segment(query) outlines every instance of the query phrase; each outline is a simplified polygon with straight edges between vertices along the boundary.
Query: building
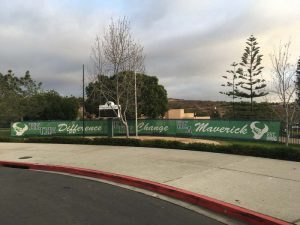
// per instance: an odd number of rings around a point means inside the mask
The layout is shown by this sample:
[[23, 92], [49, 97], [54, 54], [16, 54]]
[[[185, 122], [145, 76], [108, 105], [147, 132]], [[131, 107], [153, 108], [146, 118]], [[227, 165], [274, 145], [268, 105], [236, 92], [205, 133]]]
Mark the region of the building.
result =
[[186, 113], [185, 114], [184, 109], [169, 109], [167, 113], [165, 114], [164, 118], [167, 119], [210, 119], [210, 116], [196, 117], [194, 113]]

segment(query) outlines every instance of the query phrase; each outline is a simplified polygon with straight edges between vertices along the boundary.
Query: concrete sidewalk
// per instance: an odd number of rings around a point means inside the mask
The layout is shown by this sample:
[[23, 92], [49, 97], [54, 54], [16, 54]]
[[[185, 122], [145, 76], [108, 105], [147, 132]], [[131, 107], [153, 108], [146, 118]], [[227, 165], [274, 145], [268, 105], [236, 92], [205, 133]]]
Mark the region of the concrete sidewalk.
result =
[[[50, 144], [34, 144], [0, 143], [0, 160], [26, 162], [72, 166], [91, 169], [96, 169], [108, 172], [116, 173], [150, 180], [188, 190], [256, 211], [268, 215], [293, 223], [300, 224], [300, 163], [251, 157], [211, 153], [151, 148], [119, 147], [111, 146], [68, 145]], [[18, 159], [25, 156], [33, 157], [26, 159]]]

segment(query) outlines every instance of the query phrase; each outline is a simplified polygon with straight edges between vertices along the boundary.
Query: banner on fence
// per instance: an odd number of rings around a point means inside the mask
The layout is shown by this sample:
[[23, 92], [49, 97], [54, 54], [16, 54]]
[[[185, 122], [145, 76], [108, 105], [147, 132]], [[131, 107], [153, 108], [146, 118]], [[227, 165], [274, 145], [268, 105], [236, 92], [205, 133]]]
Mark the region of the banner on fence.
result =
[[[280, 122], [268, 121], [243, 121], [221, 120], [139, 120], [138, 125], [138, 130], [140, 135], [178, 136], [203, 137], [234, 138], [235, 139], [259, 140], [272, 141], [277, 141], [279, 137]], [[11, 136], [17, 137], [40, 136], [60, 136], [81, 135], [83, 132], [83, 121], [36, 121], [34, 122], [16, 122], [11, 125]], [[104, 120], [99, 121], [85, 121], [85, 135], [99, 136], [107, 135], [108, 131], [108, 122]], [[113, 131], [114, 135], [125, 135], [125, 128], [119, 120], [113, 120]], [[132, 135], [135, 131], [135, 125], [134, 121], [129, 121], [129, 130]]]
[[[11, 136], [19, 137], [38, 136], [62, 136], [79, 135], [83, 134], [83, 122], [81, 121], [35, 121], [33, 122], [16, 122], [11, 125]], [[107, 125], [106, 121], [85, 121], [85, 134], [90, 135], [107, 135]]]

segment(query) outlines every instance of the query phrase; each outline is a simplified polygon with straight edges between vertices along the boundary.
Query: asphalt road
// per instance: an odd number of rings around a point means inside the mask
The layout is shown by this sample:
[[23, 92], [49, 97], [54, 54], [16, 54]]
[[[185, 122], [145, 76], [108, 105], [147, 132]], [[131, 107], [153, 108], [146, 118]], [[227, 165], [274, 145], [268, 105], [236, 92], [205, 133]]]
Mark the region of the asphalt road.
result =
[[162, 200], [129, 190], [115, 186], [95, 181], [57, 174], [21, 169], [16, 169], [0, 167], [0, 224], [11, 225], [98, 225], [170, 225], [219, 225], [223, 224], [192, 211]]

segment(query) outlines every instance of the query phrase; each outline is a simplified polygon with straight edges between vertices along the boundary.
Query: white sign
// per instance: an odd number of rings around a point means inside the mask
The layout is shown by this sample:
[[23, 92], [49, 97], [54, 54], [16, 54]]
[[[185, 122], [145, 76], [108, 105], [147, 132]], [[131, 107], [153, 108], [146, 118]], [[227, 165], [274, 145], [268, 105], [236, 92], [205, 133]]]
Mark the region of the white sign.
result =
[[99, 117], [100, 115], [100, 111], [103, 110], [113, 110], [115, 111], [116, 109], [116, 114], [119, 119], [120, 115], [121, 105], [115, 105], [115, 103], [111, 101], [109, 101], [107, 102], [103, 105], [99, 105]]
[[109, 101], [107, 102], [103, 105], [99, 105], [99, 110], [106, 110], [115, 109], [119, 109], [120, 105], [119, 104], [119, 108], [118, 106], [113, 103], [115, 102]]

